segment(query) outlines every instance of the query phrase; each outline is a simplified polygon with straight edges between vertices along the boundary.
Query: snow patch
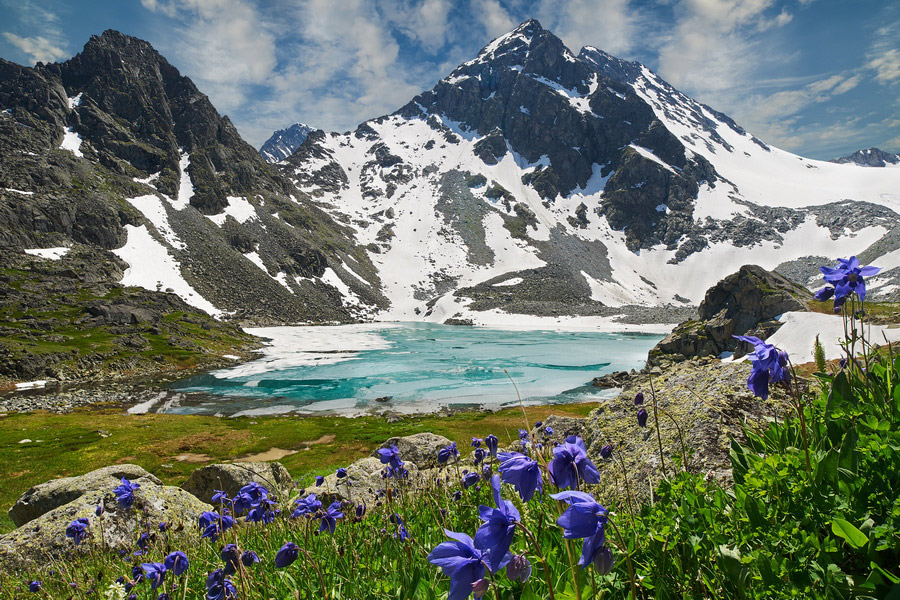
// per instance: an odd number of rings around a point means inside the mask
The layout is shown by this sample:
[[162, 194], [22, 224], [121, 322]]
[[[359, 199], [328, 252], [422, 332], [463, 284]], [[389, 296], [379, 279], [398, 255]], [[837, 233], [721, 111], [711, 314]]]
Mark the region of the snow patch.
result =
[[220, 227], [224, 226], [224, 224], [228, 216], [233, 217], [238, 223], [244, 223], [252, 219], [258, 219], [255, 208], [245, 197], [232, 197], [227, 197], [228, 204], [224, 209], [222, 213], [215, 215], [207, 215], [208, 219]]
[[[844, 336], [843, 318], [839, 315], [831, 315], [808, 312], [787, 312], [776, 319], [784, 324], [765, 341], [787, 352], [793, 364], [801, 364], [813, 361], [813, 344], [817, 334], [824, 349], [827, 361], [845, 356], [839, 342]], [[865, 329], [865, 337], [874, 343], [883, 343], [885, 335], [890, 342], [900, 341], [900, 328], [866, 324]]]
[[138, 226], [126, 225], [127, 239], [125, 245], [112, 252], [130, 264], [123, 276], [122, 285], [140, 287], [150, 290], [171, 290], [189, 304], [215, 317], [220, 317], [223, 313], [210, 302], [203, 298], [182, 276], [179, 263], [171, 256], [165, 246], [153, 238], [145, 225]]
[[635, 144], [630, 144], [629, 147], [637, 151], [642, 156], [660, 165], [670, 172], [674, 174], [677, 172], [673, 168], [658, 157], [649, 149]]
[[179, 184], [177, 200], [171, 203], [176, 210], [182, 210], [186, 208], [194, 194], [194, 188], [188, 170], [190, 163], [190, 155], [182, 150], [180, 160], [178, 165], [179, 177]]
[[72, 126], [65, 129], [63, 140], [59, 148], [70, 151], [77, 157], [82, 157], [84, 156], [80, 149], [83, 140], [81, 136], [72, 129]]
[[13, 188], [2, 188], [6, 191], [19, 194], [26, 195], [32, 195], [35, 193], [32, 191], [28, 191], [20, 190]]
[[69, 252], [71, 248], [65, 247], [54, 247], [48, 248], [25, 249], [24, 252], [29, 255], [38, 256], [45, 259], [55, 260], [59, 260]]
[[128, 202], [138, 210], [152, 223], [154, 227], [173, 248], [181, 250], [187, 247], [179, 238], [170, 225], [166, 209], [159, 197], [155, 195], [145, 195], [134, 198], [127, 199]]
[[83, 92], [79, 92], [77, 95], [68, 98], [68, 108], [71, 110], [81, 105]]
[[525, 281], [520, 277], [514, 277], [509, 279], [493, 284], [494, 287], [510, 286], [514, 286]]

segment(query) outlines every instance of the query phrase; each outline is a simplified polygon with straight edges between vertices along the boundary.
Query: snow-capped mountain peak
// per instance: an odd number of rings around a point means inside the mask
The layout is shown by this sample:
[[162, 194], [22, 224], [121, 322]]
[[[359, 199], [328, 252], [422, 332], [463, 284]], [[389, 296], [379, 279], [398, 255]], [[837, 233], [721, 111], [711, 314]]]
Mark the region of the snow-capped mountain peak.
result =
[[[314, 134], [279, 168], [337, 220], [350, 228], [379, 271], [381, 290], [391, 303], [381, 318], [515, 322], [515, 315], [611, 315], [625, 305], [686, 306], [699, 301], [708, 287], [743, 264], [755, 263], [769, 269], [803, 257], [859, 254], [887, 234], [898, 222], [900, 178], [896, 172], [848, 171], [851, 167], [809, 160], [764, 144], [725, 115], [679, 92], [644, 65], [619, 59], [588, 45], [576, 57], [557, 37], [533, 20], [490, 42], [479, 54], [391, 115], [368, 121], [349, 134]], [[890, 277], [874, 285], [890, 291]]]
[[315, 131], [315, 128], [305, 124], [298, 122], [286, 128], [276, 131], [259, 149], [260, 156], [269, 163], [276, 163], [290, 156], [306, 139], [310, 132]]

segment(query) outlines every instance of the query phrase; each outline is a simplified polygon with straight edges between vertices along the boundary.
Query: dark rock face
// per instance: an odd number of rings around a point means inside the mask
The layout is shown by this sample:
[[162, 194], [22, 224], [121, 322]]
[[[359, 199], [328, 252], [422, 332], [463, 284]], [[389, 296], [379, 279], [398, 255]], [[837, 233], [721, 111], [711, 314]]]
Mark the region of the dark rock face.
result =
[[193, 471], [181, 488], [205, 503], [210, 501], [216, 490], [225, 491], [230, 498], [234, 498], [239, 490], [248, 483], [255, 482], [267, 488], [271, 497], [280, 500], [286, 499], [293, 487], [293, 482], [287, 469], [278, 462], [236, 462], [234, 463], [208, 465]]
[[871, 167], [882, 167], [900, 164], [900, 154], [886, 152], [874, 147], [869, 149], [859, 150], [849, 155], [840, 158], [832, 159], [831, 162], [842, 164], [848, 163]]
[[746, 265], [737, 272], [727, 277], [708, 290], [699, 308], [699, 320], [692, 320], [681, 324], [650, 352], [650, 362], [655, 365], [663, 359], [676, 360], [698, 356], [717, 356], [722, 353], [737, 350], [739, 342], [731, 336], [738, 335], [752, 335], [765, 339], [781, 326], [774, 318], [788, 311], [806, 311], [808, 302], [812, 299], [810, 291], [776, 273], [770, 272], [755, 265]]

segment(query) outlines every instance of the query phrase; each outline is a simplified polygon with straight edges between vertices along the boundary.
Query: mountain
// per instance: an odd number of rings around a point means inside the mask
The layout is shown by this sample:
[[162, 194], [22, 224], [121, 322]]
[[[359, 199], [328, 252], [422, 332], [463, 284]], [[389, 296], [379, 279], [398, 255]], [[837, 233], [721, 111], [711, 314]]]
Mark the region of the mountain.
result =
[[275, 163], [284, 159], [295, 151], [306, 139], [310, 132], [316, 129], [302, 123], [296, 123], [287, 128], [276, 131], [259, 149], [260, 156], [269, 163]]
[[367, 121], [348, 133], [314, 132], [276, 167], [337, 221], [353, 232], [355, 242], [366, 249], [390, 304], [379, 318], [519, 324], [526, 314], [557, 318], [566, 315], [605, 316], [651, 306], [664, 308], [643, 318], [677, 318], [676, 309], [697, 304], [710, 286], [745, 263], [787, 271], [812, 286], [820, 263], [871, 249], [873, 262], [883, 261], [887, 272], [869, 284], [874, 298], [900, 291], [899, 171], [863, 169], [804, 158], [765, 144], [725, 115], [681, 93], [642, 64], [624, 61], [589, 46], [575, 54], [533, 19], [486, 45], [479, 54], [391, 115]]
[[12, 253], [56, 247], [91, 250], [106, 266], [94, 270], [102, 282], [172, 292], [189, 305], [222, 319], [259, 323], [288, 322], [345, 322], [355, 320], [359, 310], [347, 300], [352, 293], [373, 309], [385, 302], [373, 287], [376, 272], [365, 251], [351, 241], [352, 231], [337, 222], [310, 201], [308, 195], [274, 170], [240, 136], [229, 119], [220, 115], [204, 94], [144, 41], [111, 30], [90, 39], [79, 54], [64, 63], [26, 67], [0, 60], [0, 248]]
[[839, 158], [833, 159], [830, 162], [841, 164], [851, 163], [862, 166], [877, 167], [895, 166], [900, 165], [900, 154], [896, 154], [883, 151], [874, 147], [869, 149], [859, 150], [847, 156]]

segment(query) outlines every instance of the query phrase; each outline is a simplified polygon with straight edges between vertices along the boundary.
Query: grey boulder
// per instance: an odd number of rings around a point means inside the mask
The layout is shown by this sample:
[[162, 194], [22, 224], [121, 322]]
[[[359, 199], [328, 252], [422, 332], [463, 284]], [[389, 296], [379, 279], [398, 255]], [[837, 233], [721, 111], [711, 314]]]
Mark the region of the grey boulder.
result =
[[56, 508], [67, 504], [79, 498], [88, 492], [111, 491], [120, 484], [122, 477], [143, 484], [161, 485], [161, 481], [138, 465], [130, 464], [124, 464], [104, 467], [80, 476], [68, 477], [53, 480], [34, 486], [21, 495], [9, 511], [9, 515], [15, 526], [21, 526]]
[[240, 462], [236, 463], [216, 464], [206, 466], [193, 471], [181, 488], [204, 502], [210, 502], [215, 490], [222, 490], [233, 498], [240, 488], [254, 481], [267, 488], [271, 496], [280, 500], [287, 498], [293, 489], [293, 481], [287, 469], [278, 462]]

